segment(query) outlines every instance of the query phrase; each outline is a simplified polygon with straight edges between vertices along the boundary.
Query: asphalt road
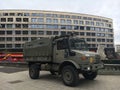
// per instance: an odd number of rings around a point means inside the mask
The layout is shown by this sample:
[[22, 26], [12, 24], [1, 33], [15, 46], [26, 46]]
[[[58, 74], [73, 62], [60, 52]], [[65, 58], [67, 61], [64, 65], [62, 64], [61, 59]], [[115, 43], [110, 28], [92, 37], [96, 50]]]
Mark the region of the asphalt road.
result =
[[52, 76], [49, 72], [41, 71], [40, 74], [40, 78], [36, 80], [34, 80], [30, 79], [28, 73], [28, 69], [26, 68], [7, 67], [0, 66], [0, 90], [120, 90], [120, 76], [118, 75], [98, 75], [98, 77], [94, 80], [92, 81], [84, 79], [82, 75], [80, 75], [79, 85], [76, 87], [71, 87], [65, 86], [62, 82], [61, 78], [57, 76]]

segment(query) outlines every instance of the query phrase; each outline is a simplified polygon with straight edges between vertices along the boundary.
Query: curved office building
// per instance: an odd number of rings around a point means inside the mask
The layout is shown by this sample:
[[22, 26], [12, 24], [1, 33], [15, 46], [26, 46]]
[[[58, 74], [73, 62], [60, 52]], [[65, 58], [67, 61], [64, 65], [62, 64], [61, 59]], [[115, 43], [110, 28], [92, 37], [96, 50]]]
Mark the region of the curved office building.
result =
[[22, 47], [24, 43], [25, 42], [33, 40], [38, 38], [54, 36], [59, 35], [64, 35], [73, 32], [81, 38], [85, 39], [87, 41], [89, 49], [92, 50], [96, 50], [97, 46], [100, 44], [102, 44], [106, 46], [106, 48], [113, 48], [114, 46], [114, 38], [113, 27], [113, 23], [112, 19], [104, 17], [86, 14], [75, 13], [67, 12], [51, 11], [33, 10], [0, 10], [0, 52], [6, 51], [6, 50], [10, 52], [17, 52], [22, 51]]

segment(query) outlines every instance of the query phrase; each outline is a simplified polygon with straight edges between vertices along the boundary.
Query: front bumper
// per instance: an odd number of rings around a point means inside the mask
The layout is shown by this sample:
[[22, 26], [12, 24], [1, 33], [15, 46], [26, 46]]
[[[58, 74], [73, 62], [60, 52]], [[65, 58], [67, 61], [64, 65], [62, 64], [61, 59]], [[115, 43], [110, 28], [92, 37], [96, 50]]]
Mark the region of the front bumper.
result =
[[83, 71], [94, 71], [104, 68], [104, 64], [103, 63], [99, 63], [97, 64], [90, 64], [80, 65], [80, 70]]

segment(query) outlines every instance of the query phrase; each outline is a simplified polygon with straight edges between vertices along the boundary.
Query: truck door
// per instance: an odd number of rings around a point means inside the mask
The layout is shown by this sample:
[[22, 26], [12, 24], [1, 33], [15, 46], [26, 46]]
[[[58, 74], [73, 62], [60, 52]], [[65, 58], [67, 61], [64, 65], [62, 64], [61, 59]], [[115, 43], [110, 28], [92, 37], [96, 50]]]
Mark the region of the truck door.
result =
[[63, 40], [59, 40], [57, 41], [55, 46], [54, 47], [54, 58], [53, 62], [58, 63], [63, 62], [61, 61], [65, 60], [67, 53], [68, 46], [67, 41], [66, 39], [61, 39]]

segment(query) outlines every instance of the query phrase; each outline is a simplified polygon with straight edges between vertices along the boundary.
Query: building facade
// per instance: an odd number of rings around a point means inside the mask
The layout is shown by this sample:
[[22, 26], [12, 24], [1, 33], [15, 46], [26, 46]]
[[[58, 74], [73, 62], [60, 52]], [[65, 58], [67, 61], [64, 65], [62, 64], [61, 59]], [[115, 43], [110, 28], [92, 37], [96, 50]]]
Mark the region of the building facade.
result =
[[116, 52], [120, 52], [120, 45], [116, 45]]
[[113, 27], [113, 23], [112, 19], [104, 17], [92, 15], [76, 13], [66, 12], [51, 11], [33, 10], [0, 10], [0, 52], [6, 51], [6, 50], [10, 52], [17, 52], [22, 51], [23, 44], [28, 41], [30, 41], [34, 40], [38, 38], [55, 36], [58, 35], [62, 35], [69, 34], [72, 32], [73, 32], [81, 38], [85, 39], [88, 44], [89, 49], [91, 50], [95, 50], [99, 44], [105, 45], [106, 48], [113, 48], [114, 46], [114, 38]]

